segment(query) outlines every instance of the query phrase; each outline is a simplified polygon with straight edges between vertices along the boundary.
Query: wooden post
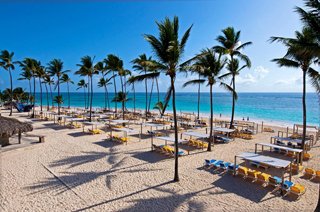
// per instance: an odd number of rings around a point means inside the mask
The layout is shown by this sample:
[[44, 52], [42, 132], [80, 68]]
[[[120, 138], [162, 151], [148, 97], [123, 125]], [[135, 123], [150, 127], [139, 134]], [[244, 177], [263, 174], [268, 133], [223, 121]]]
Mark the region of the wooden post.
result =
[[263, 134], [264, 130], [263, 131], [264, 128], [264, 122], [262, 121], [261, 131]]
[[21, 143], [21, 132], [19, 130], [18, 139], [20, 145]]

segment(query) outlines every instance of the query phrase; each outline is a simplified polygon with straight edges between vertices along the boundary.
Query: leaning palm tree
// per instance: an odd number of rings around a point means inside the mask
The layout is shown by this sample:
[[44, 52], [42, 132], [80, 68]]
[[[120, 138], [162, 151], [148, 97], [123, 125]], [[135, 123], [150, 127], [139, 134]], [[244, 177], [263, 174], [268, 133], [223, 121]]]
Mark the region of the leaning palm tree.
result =
[[178, 168], [178, 131], [176, 110], [175, 95], [175, 81], [177, 72], [180, 67], [180, 63], [184, 50], [187, 41], [189, 37], [192, 26], [188, 28], [179, 41], [179, 24], [178, 17], [175, 16], [172, 22], [168, 17], [162, 22], [157, 22], [159, 33], [159, 37], [157, 38], [152, 35], [145, 35], [145, 39], [149, 42], [158, 60], [157, 67], [161, 70], [165, 72], [165, 74], [169, 76], [171, 81], [172, 98], [173, 116], [174, 120], [175, 142], [174, 141], [175, 147], [175, 157], [174, 182], [179, 181]]
[[[34, 95], [30, 96], [30, 102], [32, 102], [34, 106], [35, 104], [35, 100], [36, 100], [35, 96], [36, 90], [36, 85], [37, 69], [38, 71], [37, 65], [37, 61], [34, 59], [30, 58], [26, 58], [22, 61], [18, 62], [22, 70], [26, 71], [30, 71], [31, 74], [33, 79], [33, 94]], [[31, 118], [34, 118], [35, 114], [35, 107], [33, 107], [32, 111]]]
[[120, 91], [120, 93], [119, 91], [115, 97], [114, 97], [112, 101], [117, 103], [121, 103], [122, 105], [122, 114], [124, 120], [125, 118], [125, 102], [129, 101], [131, 99], [127, 98], [127, 94]]
[[[51, 76], [56, 76], [57, 78], [56, 84], [55, 87], [58, 88], [58, 97], [60, 98], [55, 98], [56, 100], [58, 99], [62, 99], [62, 96], [60, 94], [60, 86], [61, 76], [68, 71], [63, 71], [63, 62], [59, 59], [54, 59], [48, 63], [48, 72], [50, 75]], [[60, 115], [60, 113], [61, 103], [58, 103], [62, 101], [55, 101], [58, 105], [58, 115]]]
[[[118, 57], [116, 55], [110, 54], [102, 61], [106, 64], [105, 69], [111, 72], [112, 72], [113, 81], [114, 89], [114, 96], [118, 95], [117, 94], [116, 78], [117, 74], [116, 73], [121, 69], [123, 65], [123, 61]], [[117, 112], [117, 104], [115, 101], [115, 112]]]
[[129, 84], [130, 85], [132, 85], [133, 95], [133, 99], [134, 113], [136, 112], [136, 99], [135, 84], [135, 78], [134, 76], [130, 76], [127, 81]]
[[196, 73], [200, 76], [199, 79], [192, 80], [185, 83], [184, 86], [191, 84], [202, 84], [206, 82], [210, 89], [210, 126], [209, 143], [207, 151], [211, 151], [211, 146], [213, 142], [213, 91], [213, 87], [216, 83], [220, 83], [220, 87], [221, 86], [231, 91], [233, 89], [228, 85], [220, 81], [219, 77], [220, 77], [221, 72], [224, 67], [226, 63], [226, 59], [222, 59], [220, 54], [217, 56], [213, 50], [209, 49], [204, 49], [195, 60], [194, 64], [190, 68], [191, 71]]
[[[144, 81], [145, 83], [145, 110], [146, 120], [148, 115], [149, 109], [148, 105], [150, 105], [151, 101], [150, 99], [148, 102], [148, 79], [152, 79], [153, 80], [158, 78], [160, 73], [158, 72], [152, 71], [156, 69], [152, 68], [154, 67], [156, 63], [152, 60], [152, 57], [148, 57], [144, 54], [140, 55], [139, 56], [139, 57], [131, 61], [134, 64], [133, 67], [134, 70], [139, 71], [140, 75], [135, 76], [134, 80], [137, 82], [138, 81]], [[158, 93], [158, 100], [159, 98], [159, 91]], [[157, 86], [158, 88], [158, 84], [157, 82]]]
[[32, 74], [30, 70], [29, 69], [25, 69], [20, 75], [21, 77], [17, 79], [20, 80], [28, 80], [29, 88], [28, 99], [27, 103], [29, 103], [30, 99], [31, 91], [31, 84]]
[[287, 50], [285, 56], [281, 58], [273, 59], [272, 61], [277, 63], [281, 67], [286, 67], [299, 68], [302, 70], [303, 82], [303, 93], [302, 97], [303, 113], [303, 129], [302, 144], [302, 148], [305, 149], [306, 131], [307, 118], [306, 117], [307, 113], [306, 112], [306, 88], [307, 74], [315, 71], [310, 67], [315, 57], [312, 52], [304, 51], [300, 51], [307, 46], [316, 42], [316, 37], [313, 31], [309, 28], [303, 28], [302, 32], [296, 31], [295, 34], [295, 38], [272, 37], [271, 40], [272, 42], [277, 41], [283, 43]]
[[82, 79], [77, 83], [78, 88], [76, 89], [78, 90], [82, 88], [84, 89], [84, 101], [85, 99], [84, 104], [85, 108], [87, 108], [87, 102], [86, 98], [87, 100], [86, 95], [86, 89], [88, 86], [88, 84], [84, 81], [86, 80]]
[[[49, 75], [47, 74], [49, 73], [45, 73], [45, 76], [44, 74], [42, 82], [45, 86], [46, 91], [47, 103], [47, 111], [51, 110], [50, 109], [49, 93], [48, 86], [49, 84], [50, 90], [50, 95], [52, 104], [53, 103], [53, 99], [52, 94], [51, 83], [52, 85], [53, 81]], [[53, 104], [51, 105], [53, 106]]]
[[[217, 41], [221, 44], [218, 46], [213, 47], [214, 50], [220, 53], [225, 54], [229, 56], [229, 63], [233, 63], [234, 59], [239, 58], [239, 59], [244, 61], [248, 68], [252, 67], [251, 66], [251, 62], [249, 58], [249, 57], [242, 53], [242, 50], [246, 47], [252, 44], [252, 42], [248, 42], [242, 43], [240, 41], [240, 36], [241, 32], [239, 31], [236, 32], [234, 28], [233, 27], [229, 27], [223, 30], [222, 31], [223, 35], [218, 36]], [[230, 128], [233, 128], [235, 105], [236, 100], [234, 95], [233, 94], [232, 103], [232, 111], [230, 124]], [[232, 74], [232, 87], [235, 92], [235, 86], [235, 75]], [[232, 73], [236, 72], [232, 69], [233, 70], [229, 70], [231, 74]]]
[[68, 101], [68, 109], [70, 109], [70, 97], [69, 84], [74, 84], [74, 83], [71, 78], [70, 78], [68, 74], [64, 73], [61, 78], [60, 81], [60, 83], [66, 83], [67, 85]]
[[42, 105], [43, 107], [42, 88], [42, 80], [45, 75], [46, 75], [45, 69], [42, 65], [41, 67], [41, 62], [39, 61], [37, 61], [36, 66], [36, 76], [39, 80], [40, 96], [40, 107], [41, 113], [43, 109]]
[[109, 96], [108, 88], [107, 86], [113, 83], [108, 82], [112, 79], [112, 77], [108, 79], [106, 79], [103, 77], [101, 78], [100, 79], [98, 83], [98, 87], [102, 87], [104, 88], [105, 96], [105, 111], [108, 108], [110, 111]]
[[10, 52], [6, 50], [2, 50], [0, 56], [0, 67], [3, 67], [3, 69], [9, 72], [10, 80], [11, 97], [10, 100], [10, 112], [9, 116], [12, 116], [13, 104], [12, 105], [13, 98], [12, 94], [13, 86], [12, 75], [11, 71], [15, 69], [14, 63], [17, 63], [13, 61], [14, 52]]
[[80, 69], [75, 73], [82, 76], [86, 76], [89, 78], [90, 84], [90, 102], [88, 99], [88, 103], [90, 103], [89, 110], [89, 120], [91, 123], [92, 119], [92, 110], [93, 92], [93, 75], [98, 74], [98, 72], [93, 63], [94, 58], [92, 58], [89, 56], [85, 56], [81, 58], [81, 63], [76, 65], [80, 67]]

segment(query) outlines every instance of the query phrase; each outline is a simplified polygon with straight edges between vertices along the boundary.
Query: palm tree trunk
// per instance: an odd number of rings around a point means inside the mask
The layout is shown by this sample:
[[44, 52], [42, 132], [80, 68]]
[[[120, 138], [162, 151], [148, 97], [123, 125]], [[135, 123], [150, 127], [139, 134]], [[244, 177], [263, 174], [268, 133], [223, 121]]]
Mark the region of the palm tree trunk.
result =
[[123, 81], [122, 76], [120, 76], [121, 88], [122, 94], [124, 92]]
[[43, 111], [43, 106], [42, 108], [43, 104], [42, 106], [43, 102], [42, 99], [43, 101], [42, 94], [42, 88], [41, 79], [39, 76], [39, 80], [40, 92], [40, 106], [41, 110], [40, 108], [41, 112]]
[[178, 182], [179, 181], [178, 166], [178, 133], [177, 118], [176, 113], [175, 96], [174, 78], [175, 77], [171, 76], [171, 80], [172, 94], [172, 105], [173, 109], [174, 127], [174, 132], [175, 136], [174, 149], [175, 162], [174, 175], [174, 182]]
[[133, 96], [134, 100], [133, 98], [134, 104], [134, 114], [136, 111], [136, 100], [135, 91], [134, 82], [133, 84], [133, 92], [134, 98]]
[[69, 84], [67, 81], [67, 85], [68, 97], [68, 109], [70, 109], [70, 95], [69, 88]]
[[91, 123], [92, 119], [92, 108], [93, 94], [93, 85], [92, 76], [90, 77], [91, 83], [90, 82], [91, 86], [91, 91], [90, 106], [90, 115], [89, 120]]
[[107, 108], [107, 90], [106, 85], [104, 85], [105, 91], [105, 111]]
[[124, 112], [125, 106], [124, 101], [122, 101], [122, 108], [123, 120], [125, 120], [125, 110]]
[[10, 67], [8, 70], [9, 70], [10, 80], [10, 87], [11, 91], [10, 100], [11, 101], [10, 104], [10, 112], [9, 116], [12, 116], [13, 106], [13, 88], [12, 75]]
[[36, 117], [35, 116], [35, 103], [36, 97], [35, 96], [36, 88], [36, 84], [35, 77], [33, 77], [33, 85], [34, 83], [33, 88], [34, 88], [33, 95], [33, 111], [31, 117], [32, 118]]
[[[60, 77], [58, 74], [57, 78], [58, 76], [58, 82], [57, 80], [58, 85], [57, 83], [58, 89], [58, 97], [60, 97]], [[61, 103], [62, 102], [58, 101], [58, 115], [60, 115], [60, 111]]]
[[303, 94], [302, 98], [303, 114], [303, 128], [302, 143], [302, 147], [303, 151], [305, 151], [305, 147], [306, 133], [306, 76], [307, 70], [303, 70]]
[[[145, 79], [145, 89], [146, 95], [145, 93], [146, 97], [146, 107], [145, 111], [146, 119], [147, 121], [148, 109], [148, 85], [147, 87], [148, 83], [147, 85], [147, 79]], [[145, 75], [147, 73], [145, 69]]]
[[[198, 89], [198, 100], [197, 105], [198, 103], [197, 108], [197, 119], [199, 119], [200, 107], [200, 84], [199, 82]], [[200, 79], [200, 73], [199, 75], [199, 81]]]
[[233, 127], [234, 118], [235, 106], [235, 93], [234, 95], [235, 89], [235, 77], [233, 74], [232, 79], [233, 92], [232, 95], [232, 112], [230, 124], [230, 129], [234, 128]]
[[150, 109], [152, 97], [154, 84], [154, 79], [152, 79], [152, 83], [150, 95], [149, 100], [148, 113], [150, 110]]
[[[114, 93], [115, 91], [114, 96], [118, 95], [117, 94], [117, 89], [116, 84], [114, 71], [113, 70], [113, 75], [114, 89]], [[117, 113], [117, 103], [115, 100], [115, 113]]]
[[85, 110], [87, 106], [87, 102], [86, 98], [87, 100], [86, 95], [86, 89], [84, 85], [83, 89], [84, 87], [84, 95], [85, 103], [84, 101], [85, 105]]
[[207, 150], [207, 151], [211, 151], [211, 145], [213, 141], [213, 102], [212, 87], [214, 85], [210, 84], [210, 121], [209, 125], [210, 123], [210, 128], [209, 143]]
[[90, 78], [88, 75], [88, 99], [87, 97], [88, 101], [87, 104], [88, 102], [86, 109], [90, 108], [89, 107], [90, 95]]
[[157, 92], [158, 98], [158, 102], [160, 102], [160, 98], [159, 89], [158, 80], [156, 76], [155, 81], [156, 79]]
[[29, 91], [27, 104], [29, 104], [30, 100], [31, 92], [31, 79], [28, 79], [29, 83]]
[[54, 101], [53, 97], [51, 84], [49, 84], [50, 92], [51, 99], [52, 103], [51, 102], [53, 108], [54, 106]]
[[109, 98], [109, 94], [107, 86], [106, 87], [107, 101], [107, 105], [109, 111], [110, 109], [110, 103]]
[[48, 112], [50, 107], [49, 102], [49, 97], [47, 85], [45, 82], [46, 95], [47, 101], [47, 110]]

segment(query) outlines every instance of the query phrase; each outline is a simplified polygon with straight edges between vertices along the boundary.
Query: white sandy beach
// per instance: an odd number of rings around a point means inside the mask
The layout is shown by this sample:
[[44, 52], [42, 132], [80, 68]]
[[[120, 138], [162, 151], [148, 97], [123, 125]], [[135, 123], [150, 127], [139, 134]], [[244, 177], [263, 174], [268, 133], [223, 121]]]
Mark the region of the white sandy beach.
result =
[[[260, 133], [254, 136], [253, 140], [236, 139], [228, 144], [218, 144], [214, 146], [212, 152], [197, 150], [190, 152], [190, 155], [179, 158], [180, 183], [172, 183], [174, 164], [174, 159], [151, 151], [150, 137], [142, 137], [142, 141], [138, 142], [138, 136], [130, 137], [129, 145], [122, 145], [107, 140], [107, 133], [99, 135], [91, 135], [83, 133], [81, 129], [70, 129], [64, 126], [54, 125], [52, 121], [42, 121], [32, 120], [23, 115], [14, 113], [14, 117], [24, 121], [32, 121], [34, 128], [33, 134], [46, 135], [45, 142], [13, 150], [1, 152], [1, 166], [0, 199], [1, 211], [139, 211], [267, 211], [314, 211], [317, 204], [319, 183], [305, 179], [301, 175], [294, 175], [292, 181], [306, 186], [306, 193], [298, 200], [290, 195], [283, 198], [279, 195], [271, 194], [272, 187], [263, 187], [257, 183], [252, 183], [239, 177], [235, 177], [228, 173], [223, 175], [211, 172], [203, 169], [204, 159], [220, 159], [226, 161], [233, 162], [236, 154], [247, 151], [254, 151], [254, 143], [259, 142], [270, 143], [270, 137], [277, 133]], [[304, 166], [320, 170], [320, 147], [318, 142], [311, 150], [313, 157], [310, 161], [304, 162]], [[163, 144], [163, 141], [155, 140], [155, 144]], [[7, 111], [1, 115], [8, 116]], [[23, 138], [36, 140], [36, 138]], [[272, 127], [277, 130], [281, 128]]]

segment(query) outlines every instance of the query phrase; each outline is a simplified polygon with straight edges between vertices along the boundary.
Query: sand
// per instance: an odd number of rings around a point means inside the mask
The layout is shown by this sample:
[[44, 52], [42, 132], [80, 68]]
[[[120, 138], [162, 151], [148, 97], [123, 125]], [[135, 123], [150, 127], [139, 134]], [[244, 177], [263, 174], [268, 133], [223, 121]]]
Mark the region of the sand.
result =
[[[254, 142], [269, 142], [271, 136], [277, 133], [260, 133], [254, 136], [253, 140], [246, 140], [238, 139], [228, 144], [218, 144], [214, 146], [212, 152], [197, 150], [190, 152], [190, 155], [179, 158], [179, 168], [180, 182], [173, 184], [174, 159], [150, 151], [150, 137], [143, 136], [140, 143], [137, 136], [131, 137], [127, 146], [106, 140], [107, 133], [99, 135], [90, 135], [83, 133], [81, 129], [69, 129], [63, 126], [54, 125], [52, 121], [43, 121], [28, 119], [25, 114], [14, 113], [14, 117], [24, 121], [32, 121], [34, 126], [34, 134], [46, 135], [45, 143], [24, 146], [15, 150], [1, 152], [1, 162], [0, 203], [1, 211], [155, 211], [267, 211], [314, 211], [317, 203], [319, 183], [305, 179], [301, 175], [294, 175], [292, 181], [306, 186], [307, 192], [298, 200], [292, 196], [282, 197], [277, 194], [273, 194], [271, 187], [264, 188], [260, 185], [231, 175], [215, 173], [203, 169], [203, 160], [213, 158], [233, 162], [235, 155], [245, 151], [254, 151]], [[311, 150], [313, 157], [309, 162], [304, 162], [304, 166], [320, 170], [320, 147], [318, 142]], [[155, 140], [155, 144], [163, 144], [163, 141]], [[5, 111], [2, 115], [8, 115]], [[144, 131], [149, 129], [144, 127]]]

